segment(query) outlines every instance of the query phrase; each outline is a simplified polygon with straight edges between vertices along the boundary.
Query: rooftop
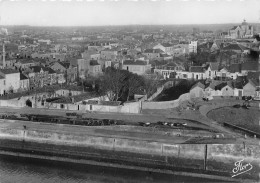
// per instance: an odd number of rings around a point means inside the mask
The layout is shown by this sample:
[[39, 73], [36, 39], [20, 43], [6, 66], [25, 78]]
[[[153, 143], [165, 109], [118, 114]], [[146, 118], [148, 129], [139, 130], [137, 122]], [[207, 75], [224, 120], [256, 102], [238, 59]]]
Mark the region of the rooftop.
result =
[[18, 73], [20, 72], [13, 69], [0, 69], [0, 72], [4, 74], [13, 74]]
[[204, 72], [204, 68], [201, 66], [191, 66], [189, 69], [190, 72], [194, 72], [203, 73]]
[[146, 61], [138, 60], [125, 60], [123, 63], [123, 65], [147, 65], [147, 62]]

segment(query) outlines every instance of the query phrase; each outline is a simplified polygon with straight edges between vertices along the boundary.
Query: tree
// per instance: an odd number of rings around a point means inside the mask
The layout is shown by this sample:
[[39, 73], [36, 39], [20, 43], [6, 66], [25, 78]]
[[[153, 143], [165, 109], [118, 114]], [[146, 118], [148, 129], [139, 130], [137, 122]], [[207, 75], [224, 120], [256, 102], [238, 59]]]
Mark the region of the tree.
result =
[[137, 90], [138, 91], [142, 86], [142, 77], [139, 76], [135, 74], [131, 74], [129, 78], [128, 77], [127, 86], [127, 99], [125, 100], [129, 101], [129, 97], [135, 94]]
[[148, 97], [149, 97], [156, 91], [159, 86], [161, 77], [160, 75], [153, 74], [151, 75], [147, 76], [149, 77], [144, 78], [143, 88], [145, 93], [147, 96]]

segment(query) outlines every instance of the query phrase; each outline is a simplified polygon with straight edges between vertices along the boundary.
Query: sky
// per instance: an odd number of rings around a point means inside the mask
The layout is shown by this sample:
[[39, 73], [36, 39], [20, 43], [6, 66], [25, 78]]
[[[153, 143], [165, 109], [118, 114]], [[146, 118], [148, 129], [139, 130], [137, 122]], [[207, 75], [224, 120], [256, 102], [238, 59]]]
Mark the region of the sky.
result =
[[135, 24], [154, 25], [158, 24], [162, 25], [171, 24], [211, 24], [234, 23], [240, 23], [245, 19], [250, 23], [260, 23], [260, 0], [167, 0], [159, 0], [155, 1], [149, 0], [139, 0], [135, 1], [119, 0], [115, 1], [111, 0], [94, 0], [90, 1], [84, 0], [73, 0], [69, 1], [51, 0], [20, 0], [12, 1], [0, 0], [0, 14], [1, 18], [0, 25], [21, 25], [44, 26], [86, 26], [109, 25], [130, 25]]

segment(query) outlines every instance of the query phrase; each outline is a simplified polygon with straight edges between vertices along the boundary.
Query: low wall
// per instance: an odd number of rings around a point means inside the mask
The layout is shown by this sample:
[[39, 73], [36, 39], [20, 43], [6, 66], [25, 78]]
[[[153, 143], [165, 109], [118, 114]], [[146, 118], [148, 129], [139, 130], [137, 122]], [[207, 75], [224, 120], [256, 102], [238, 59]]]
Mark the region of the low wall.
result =
[[105, 112], [124, 113], [140, 113], [141, 103], [139, 100], [138, 102], [124, 103], [124, 105], [114, 106], [103, 105], [93, 104], [69, 104], [51, 103], [47, 103], [46, 101], [44, 105], [41, 105], [41, 103], [38, 103], [37, 109], [38, 108], [57, 109], [64, 110], [78, 111], [85, 112], [83, 111], [94, 112]]
[[[252, 179], [259, 179], [258, 174], [260, 171], [259, 165], [260, 161], [260, 146], [257, 146], [238, 144], [176, 144], [176, 145], [150, 141], [127, 138], [123, 138], [107, 136], [97, 136], [85, 134], [65, 133], [61, 131], [52, 132], [36, 130], [24, 130], [0, 128], [0, 148], [2, 148], [5, 140], [14, 140], [25, 143], [31, 144], [31, 148], [35, 148], [38, 152], [40, 147], [44, 148], [50, 145], [64, 145], [75, 150], [80, 147], [88, 147], [96, 149], [111, 151], [109, 154], [113, 154], [113, 158], [121, 158], [116, 155], [122, 151], [121, 157], [125, 153], [129, 153], [133, 155], [131, 161], [137, 161], [139, 160], [134, 158], [142, 155], [142, 157], [151, 158], [151, 161], [159, 160], [158, 162], [162, 161], [169, 166], [180, 167], [195, 169], [203, 169], [221, 172], [224, 172], [231, 177], [235, 162], [243, 160], [243, 164], [249, 163], [253, 166], [252, 170], [247, 172], [240, 176]], [[33, 142], [44, 145], [34, 147]], [[30, 149], [30, 153], [33, 153], [33, 149]], [[84, 155], [84, 151], [79, 153]], [[14, 146], [13, 148], [18, 148], [18, 146]], [[27, 146], [22, 145], [23, 148]]]

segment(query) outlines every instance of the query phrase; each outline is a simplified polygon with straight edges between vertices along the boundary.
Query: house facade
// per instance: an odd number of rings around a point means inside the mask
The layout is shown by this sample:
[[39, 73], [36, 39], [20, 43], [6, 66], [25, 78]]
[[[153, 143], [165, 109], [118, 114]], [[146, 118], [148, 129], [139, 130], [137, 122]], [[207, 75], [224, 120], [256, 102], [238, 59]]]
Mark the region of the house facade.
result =
[[16, 93], [20, 87], [20, 72], [17, 71], [12, 69], [0, 69], [1, 83], [2, 84], [0, 90], [0, 94], [12, 93]]
[[148, 61], [136, 60], [125, 60], [124, 62], [123, 60], [122, 69], [124, 70], [128, 70], [130, 72], [135, 73], [139, 75], [142, 75], [146, 73], [151, 71], [151, 65]]

